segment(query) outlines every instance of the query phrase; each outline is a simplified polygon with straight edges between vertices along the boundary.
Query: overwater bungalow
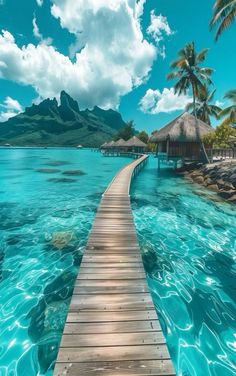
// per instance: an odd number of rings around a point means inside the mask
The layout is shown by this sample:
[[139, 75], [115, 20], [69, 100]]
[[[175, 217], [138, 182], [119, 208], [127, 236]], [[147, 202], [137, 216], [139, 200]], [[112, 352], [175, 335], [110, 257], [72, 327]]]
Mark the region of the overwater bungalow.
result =
[[125, 140], [121, 138], [122, 139], [120, 139], [113, 144], [113, 146], [112, 146], [115, 151], [121, 152], [125, 150], [126, 141]]
[[125, 142], [125, 144], [124, 148], [126, 152], [143, 153], [147, 150], [147, 144], [146, 144], [139, 139], [135, 136], [129, 139], [129, 140]]
[[105, 150], [108, 144], [106, 141], [105, 143], [100, 146], [100, 150]]
[[157, 156], [159, 160], [170, 160], [174, 161], [177, 166], [177, 161], [200, 161], [202, 158], [201, 141], [206, 134], [213, 131], [211, 126], [196, 118], [191, 114], [186, 112], [181, 115], [152, 135], [150, 141], [157, 144]]

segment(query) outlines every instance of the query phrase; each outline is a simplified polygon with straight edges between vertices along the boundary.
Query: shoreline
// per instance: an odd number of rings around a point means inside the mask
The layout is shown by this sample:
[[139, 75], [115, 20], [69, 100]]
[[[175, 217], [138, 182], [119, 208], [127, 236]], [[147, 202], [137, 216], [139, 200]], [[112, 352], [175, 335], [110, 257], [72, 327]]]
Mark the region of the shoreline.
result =
[[218, 194], [218, 196], [228, 202], [236, 204], [236, 159], [228, 161], [223, 161], [215, 163], [208, 164], [198, 168], [196, 167], [189, 170], [179, 170], [179, 173], [183, 175], [186, 178]]

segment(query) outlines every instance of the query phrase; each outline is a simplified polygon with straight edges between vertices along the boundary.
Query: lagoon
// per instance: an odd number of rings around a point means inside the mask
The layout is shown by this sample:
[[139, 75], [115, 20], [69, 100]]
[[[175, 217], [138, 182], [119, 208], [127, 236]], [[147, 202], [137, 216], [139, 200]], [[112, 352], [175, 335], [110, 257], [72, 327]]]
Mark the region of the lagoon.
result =
[[145, 268], [148, 276], [148, 281], [172, 358], [178, 375], [189, 376], [232, 376], [236, 374], [236, 291], [235, 287], [236, 267], [236, 233], [235, 206], [219, 200], [217, 194], [199, 186], [191, 183], [166, 168], [157, 173], [156, 160], [151, 158], [146, 168], [141, 172], [132, 188], [132, 206]]
[[[87, 237], [102, 193], [119, 168], [130, 160], [125, 158], [104, 158], [100, 154], [86, 150], [64, 149], [0, 149], [0, 203], [1, 207], [0, 222], [0, 339], [0, 374], [22, 376], [51, 375], [62, 333], [75, 277], [78, 271]], [[236, 299], [234, 285], [235, 279], [235, 208], [231, 205], [217, 201], [216, 195], [187, 182], [167, 169], [157, 173], [157, 161], [151, 157], [149, 163], [134, 182], [132, 188], [132, 206], [148, 281], [178, 375], [192, 376], [223, 375], [234, 375]]]
[[0, 294], [0, 375], [33, 376], [37, 374], [44, 375], [52, 374], [50, 368], [55, 361], [72, 292], [74, 280], [77, 274], [86, 241], [101, 195], [114, 175], [130, 159], [122, 158], [103, 158], [100, 154], [87, 150], [65, 149], [22, 149], [0, 149]]

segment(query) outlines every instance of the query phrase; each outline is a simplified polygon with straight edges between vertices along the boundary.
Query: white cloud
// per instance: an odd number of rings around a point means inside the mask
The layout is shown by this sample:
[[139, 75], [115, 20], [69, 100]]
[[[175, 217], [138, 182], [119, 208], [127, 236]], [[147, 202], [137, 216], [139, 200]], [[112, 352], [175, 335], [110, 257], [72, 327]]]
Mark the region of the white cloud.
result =
[[33, 34], [36, 38], [41, 40], [42, 38], [43, 40], [43, 37], [39, 30], [36, 19], [36, 17], [34, 17], [33, 20]]
[[147, 30], [147, 33], [152, 36], [155, 42], [158, 47], [158, 51], [160, 55], [164, 58], [165, 58], [165, 46], [161, 46], [160, 44], [163, 40], [165, 36], [170, 36], [174, 34], [169, 25], [167, 18], [161, 15], [156, 15], [154, 10], [152, 10], [151, 13], [151, 22]]
[[40, 32], [37, 22], [35, 15], [32, 22], [33, 26], [33, 35], [34, 35], [36, 39], [40, 40], [40, 42], [46, 44], [46, 45], [50, 45], [52, 42], [53, 41], [52, 38], [44, 38], [42, 34]]
[[[143, 38], [140, 23], [140, 19], [145, 1], [125, 0], [53, 0], [53, 4], [51, 9], [52, 15], [58, 19], [62, 27], [67, 29], [75, 35], [76, 42], [71, 48], [71, 52], [74, 52], [74, 60], [60, 53], [52, 46], [48, 46], [40, 42], [36, 47], [32, 44], [19, 48], [10, 33], [6, 31], [0, 37], [0, 77], [15, 81], [27, 85], [32, 85], [41, 98], [57, 96], [62, 88], [79, 101], [81, 108], [90, 107], [97, 105], [106, 108], [110, 107], [114, 108], [119, 105], [120, 97], [130, 92], [135, 87], [144, 82], [149, 74], [157, 54], [156, 47]], [[39, 30], [35, 29], [36, 34], [41, 35]]]
[[223, 107], [225, 103], [219, 100], [216, 100], [215, 105], [215, 106], [222, 107]]
[[152, 114], [164, 113], [168, 113], [179, 110], [184, 110], [189, 102], [192, 102], [192, 98], [187, 95], [180, 95], [174, 93], [174, 88], [164, 88], [163, 91], [148, 89], [146, 93], [139, 103], [140, 108], [142, 112]]
[[43, 0], [36, 0], [37, 3], [40, 8], [43, 4]]
[[5, 121], [14, 116], [15, 116], [23, 111], [23, 108], [20, 103], [16, 100], [8, 96], [9, 97], [6, 97], [3, 103], [4, 104], [0, 104], [0, 107], [4, 109], [4, 111], [0, 111], [0, 122], [1, 122]]
[[143, 15], [144, 7], [144, 6], [146, 2], [146, 0], [137, 0], [139, 1], [135, 4], [136, 8], [136, 17], [138, 18], [142, 16]]

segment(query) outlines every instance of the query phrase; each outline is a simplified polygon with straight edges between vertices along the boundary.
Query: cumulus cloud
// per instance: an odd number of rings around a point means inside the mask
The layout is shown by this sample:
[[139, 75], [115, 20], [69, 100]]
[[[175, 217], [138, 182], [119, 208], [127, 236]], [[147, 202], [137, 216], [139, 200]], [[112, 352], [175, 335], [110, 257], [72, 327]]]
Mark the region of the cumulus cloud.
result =
[[0, 122], [3, 122], [16, 115], [22, 112], [23, 110], [23, 108], [20, 103], [16, 100], [8, 96], [9, 97], [6, 97], [2, 105], [1, 103], [0, 106], [3, 110], [4, 111], [0, 111]]
[[184, 110], [188, 103], [192, 102], [192, 98], [187, 95], [179, 95], [174, 93], [174, 88], [164, 88], [163, 91], [148, 89], [146, 93], [139, 103], [140, 108], [142, 112], [150, 114], [166, 113], [170, 113], [174, 111], [180, 110]]
[[[52, 0], [51, 14], [60, 21], [61, 26], [74, 34], [76, 42], [70, 49], [74, 54], [74, 60], [62, 54], [53, 47], [40, 42], [37, 46], [29, 44], [21, 48], [17, 46], [13, 36], [7, 30], [0, 34], [0, 77], [15, 81], [27, 85], [32, 85], [41, 98], [57, 96], [62, 88], [79, 101], [81, 108], [90, 107], [98, 105], [104, 108], [115, 108], [119, 105], [120, 97], [130, 92], [135, 87], [144, 82], [149, 74], [156, 56], [156, 47], [151, 43], [145, 40], [141, 30], [140, 19], [145, 1], [127, 0]], [[34, 24], [34, 31], [38, 38], [42, 37], [35, 19]]]
[[161, 42], [162, 42], [165, 36], [170, 36], [174, 34], [169, 25], [167, 18], [161, 15], [156, 15], [154, 9], [151, 13], [151, 22], [147, 30], [147, 33], [153, 38], [155, 42], [158, 47], [158, 51], [160, 55], [164, 58], [165, 58], [165, 46], [161, 46]]

